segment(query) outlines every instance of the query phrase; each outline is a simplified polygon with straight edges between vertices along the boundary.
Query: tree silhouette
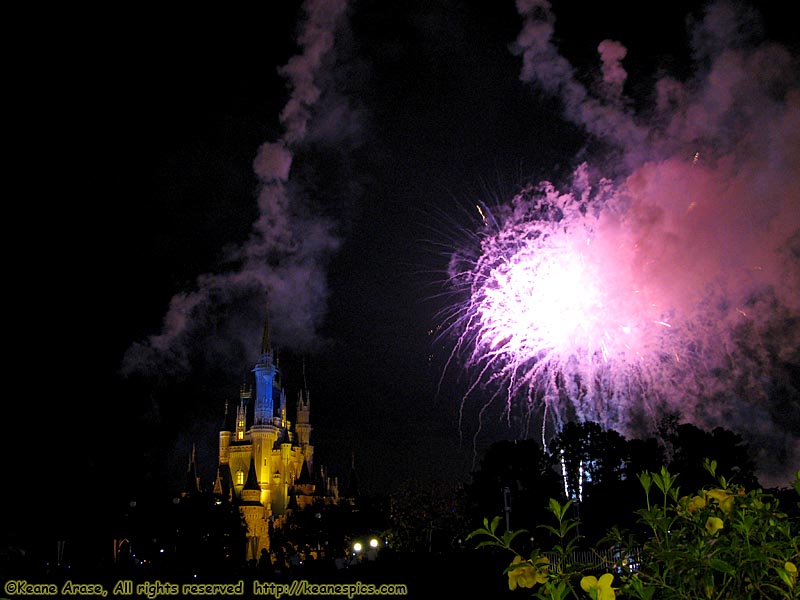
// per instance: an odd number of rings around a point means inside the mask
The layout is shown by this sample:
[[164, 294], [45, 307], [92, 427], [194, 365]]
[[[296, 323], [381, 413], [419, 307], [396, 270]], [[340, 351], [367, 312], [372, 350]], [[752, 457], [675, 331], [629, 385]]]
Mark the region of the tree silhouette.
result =
[[749, 489], [758, 488], [758, 481], [755, 472], [755, 464], [749, 454], [749, 447], [739, 435], [720, 427], [715, 428], [712, 432], [705, 431], [691, 424], [684, 423], [670, 428], [663, 432], [667, 446], [671, 455], [668, 466], [670, 471], [679, 475], [678, 486], [687, 491], [695, 490], [714, 483], [703, 465], [705, 459], [715, 460], [717, 464], [716, 473]]
[[507, 523], [514, 529], [527, 529], [534, 536], [538, 535], [537, 526], [547, 520], [546, 508], [551, 497], [563, 498], [563, 488], [551, 455], [544, 451], [535, 439], [497, 442], [488, 448], [480, 464], [479, 469], [472, 473], [472, 482], [465, 487], [466, 507], [470, 528], [480, 525], [483, 517], [501, 515], [508, 518]]

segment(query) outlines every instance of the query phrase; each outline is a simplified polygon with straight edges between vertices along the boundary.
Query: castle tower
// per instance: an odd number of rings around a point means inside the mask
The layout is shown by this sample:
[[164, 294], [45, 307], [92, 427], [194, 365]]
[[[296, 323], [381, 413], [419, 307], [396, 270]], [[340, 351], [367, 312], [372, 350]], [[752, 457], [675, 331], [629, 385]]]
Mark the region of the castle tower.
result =
[[273, 359], [274, 355], [269, 341], [269, 321], [267, 316], [264, 328], [260, 355], [257, 363], [253, 371], [256, 383], [256, 393], [254, 413], [254, 425], [272, 425], [275, 414], [275, 396], [280, 394], [280, 385], [277, 379], [278, 369]]
[[275, 412], [282, 407], [284, 394], [280, 382], [280, 373], [270, 341], [269, 315], [267, 310], [262, 337], [261, 350], [253, 371], [255, 381], [255, 393], [253, 417], [253, 423], [249, 431], [249, 435], [252, 446], [252, 453], [257, 471], [256, 476], [261, 489], [260, 501], [267, 507], [274, 502], [275, 488], [272, 479], [272, 473], [274, 469], [273, 445], [280, 435], [281, 419]]

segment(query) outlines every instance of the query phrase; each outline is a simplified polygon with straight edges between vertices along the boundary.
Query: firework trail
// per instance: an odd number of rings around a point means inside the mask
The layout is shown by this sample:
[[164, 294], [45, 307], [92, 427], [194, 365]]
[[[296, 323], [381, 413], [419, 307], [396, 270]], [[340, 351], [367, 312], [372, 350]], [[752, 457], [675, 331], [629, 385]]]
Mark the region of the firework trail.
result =
[[592, 420], [631, 436], [651, 430], [661, 415], [668, 411], [704, 427], [725, 426], [762, 443], [764, 450], [796, 464], [800, 433], [797, 367], [800, 361], [800, 95], [795, 57], [778, 44], [753, 45], [732, 36], [753, 13], [737, 13], [724, 4], [711, 6], [695, 33], [695, 56], [703, 59], [690, 82], [665, 77], [655, 82], [654, 106], [635, 114], [623, 96], [626, 75], [621, 64], [627, 49], [608, 39], [599, 44], [602, 80], [594, 96], [585, 88], [552, 43], [554, 18], [546, 1], [519, 0], [518, 8], [525, 21], [515, 49], [522, 58], [522, 79], [562, 97], [566, 117], [613, 150], [614, 163], [583, 162], [561, 190], [548, 181], [526, 187], [504, 206], [478, 208], [476, 244], [453, 251], [448, 270], [450, 290], [466, 299], [443, 313], [444, 330], [456, 338], [449, 366], [458, 357], [477, 375], [466, 396], [486, 385], [505, 400], [508, 413], [520, 403], [536, 414], [544, 438], [556, 433], [567, 420]]

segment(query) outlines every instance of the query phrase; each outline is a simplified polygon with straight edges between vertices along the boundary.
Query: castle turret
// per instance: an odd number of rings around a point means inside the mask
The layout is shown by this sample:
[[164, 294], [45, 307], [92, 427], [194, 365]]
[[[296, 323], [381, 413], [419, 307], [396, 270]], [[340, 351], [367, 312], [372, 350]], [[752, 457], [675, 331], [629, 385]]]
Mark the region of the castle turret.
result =
[[217, 470], [217, 474], [213, 488], [213, 494], [214, 494], [229, 501], [233, 501], [233, 483], [229, 464], [220, 464]]
[[310, 423], [310, 395], [307, 389], [299, 391], [296, 406], [296, 422], [295, 426], [296, 442], [304, 459], [308, 464], [309, 469], [313, 469], [313, 447], [311, 440], [312, 427]]
[[239, 505], [248, 528], [247, 559], [256, 559], [260, 556], [262, 548], [269, 550], [268, 524], [264, 507], [260, 501], [261, 489], [257, 480], [254, 460], [251, 458], [246, 481], [240, 495]]
[[298, 394], [296, 409], [296, 421], [295, 430], [297, 434], [297, 441], [301, 447], [310, 443], [310, 439], [312, 428], [310, 422], [310, 395], [306, 389], [305, 394], [302, 390]]
[[240, 392], [240, 401], [237, 410], [235, 428], [235, 440], [240, 441], [244, 440], [246, 431], [247, 417], [247, 405], [252, 397], [250, 390], [243, 385]]
[[240, 495], [242, 504], [245, 505], [256, 503], [260, 505], [260, 501], [261, 489], [258, 483], [254, 461], [251, 457], [247, 477]]

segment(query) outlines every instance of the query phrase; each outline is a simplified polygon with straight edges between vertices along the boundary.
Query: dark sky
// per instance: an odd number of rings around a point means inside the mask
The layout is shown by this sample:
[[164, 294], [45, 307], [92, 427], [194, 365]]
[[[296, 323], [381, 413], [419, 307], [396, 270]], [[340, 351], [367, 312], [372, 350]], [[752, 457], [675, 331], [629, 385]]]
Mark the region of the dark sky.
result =
[[[181, 476], [192, 443], [197, 445], [202, 477], [208, 483], [215, 467], [217, 432], [226, 400], [235, 402], [258, 349], [265, 308], [263, 289], [235, 288], [234, 274], [244, 272], [242, 256], [256, 246], [263, 268], [254, 280], [274, 286], [268, 273], [286, 265], [284, 283], [301, 264], [285, 248], [253, 243], [262, 185], [252, 166], [262, 144], [284, 141], [294, 157], [287, 187], [296, 235], [311, 237], [312, 226], [322, 222], [337, 246], [312, 252], [315, 303], [310, 320], [298, 325], [286, 317], [293, 304], [284, 298], [270, 304], [274, 340], [282, 353], [290, 404], [295, 398], [305, 361], [318, 461], [346, 479], [352, 452], [365, 492], [384, 492], [405, 478], [464, 478], [470, 471], [481, 397], [474, 397], [459, 422], [460, 400], [470, 379], [448, 376], [438, 395], [436, 389], [450, 349], [430, 336], [448, 299], [439, 296], [450, 250], [478, 224], [474, 200], [505, 201], [524, 183], [562, 179], [598, 147], [577, 122], [563, 117], [563, 101], [521, 78], [522, 58], [510, 50], [524, 23], [513, 2], [353, 2], [337, 26], [334, 46], [315, 71], [320, 98], [306, 103], [308, 128], [292, 142], [281, 114], [297, 90], [278, 69], [303, 52], [296, 42], [305, 22], [302, 3], [269, 3], [266, 8], [165, 14], [159, 11], [105, 14], [90, 28], [87, 15], [52, 15], [43, 26], [27, 21], [29, 65], [18, 70], [16, 127], [23, 133], [18, 162], [24, 183], [10, 230], [22, 224], [23, 236], [10, 262], [14, 306], [9, 315], [15, 334], [12, 409], [7, 422], [16, 451], [6, 489], [24, 506], [41, 508], [54, 498], [66, 513], [86, 487], [119, 500], [147, 488], [172, 493], [171, 478]], [[554, 6], [556, 44], [582, 80], [590, 81], [598, 69], [597, 44], [610, 37], [627, 47], [628, 95], [644, 105], [656, 76], [669, 72], [681, 79], [691, 71], [687, 16], [700, 14], [697, 2], [645, 8], [643, 3], [625, 2], [601, 9]], [[188, 326], [155, 353], [151, 336], [161, 335], [171, 299], [178, 294], [198, 301]], [[793, 43], [782, 3], [764, 8], [766, 34]], [[495, 410], [484, 424], [481, 446], [508, 435]]]

